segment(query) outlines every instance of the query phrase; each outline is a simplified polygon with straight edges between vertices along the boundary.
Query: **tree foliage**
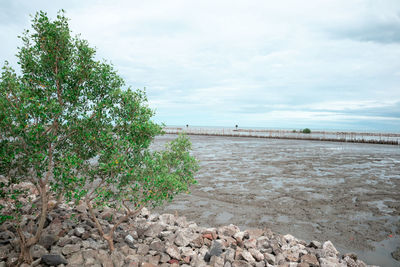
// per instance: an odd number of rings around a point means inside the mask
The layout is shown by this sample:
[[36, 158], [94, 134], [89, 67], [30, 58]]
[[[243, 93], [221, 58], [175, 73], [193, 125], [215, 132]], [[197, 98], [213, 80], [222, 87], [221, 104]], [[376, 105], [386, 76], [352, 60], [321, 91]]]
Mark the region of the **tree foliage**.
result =
[[[72, 36], [64, 12], [60, 11], [55, 21], [51, 21], [44, 12], [37, 12], [32, 21], [32, 32], [27, 30], [20, 38], [23, 44], [17, 55], [22, 72], [19, 76], [6, 61], [0, 79], [0, 178], [0, 223], [9, 220], [15, 222], [21, 245], [21, 261], [30, 262], [29, 248], [38, 242], [43, 229], [50, 199], [54, 198], [60, 201], [79, 203], [83, 201], [88, 205], [93, 221], [97, 221], [94, 211], [99, 205], [126, 210], [126, 216], [115, 222], [115, 226], [145, 206], [162, 204], [166, 200], [170, 200], [177, 194], [188, 189], [195, 182], [194, 175], [198, 167], [196, 160], [189, 153], [191, 145], [187, 137], [181, 136], [172, 142], [162, 151], [153, 151], [148, 148], [156, 135], [162, 134], [162, 126], [155, 124], [151, 119], [154, 114], [147, 104], [145, 92], [124, 87], [124, 82], [110, 63], [95, 60], [95, 50], [78, 36]], [[24, 232], [26, 217], [40, 211], [36, 232], [28, 236]], [[28, 182], [33, 184], [40, 198], [28, 200], [30, 193], [20, 184]], [[98, 224], [99, 231], [113, 249], [112, 230], [106, 234]], [[23, 205], [24, 201], [38, 204], [37, 208]]]

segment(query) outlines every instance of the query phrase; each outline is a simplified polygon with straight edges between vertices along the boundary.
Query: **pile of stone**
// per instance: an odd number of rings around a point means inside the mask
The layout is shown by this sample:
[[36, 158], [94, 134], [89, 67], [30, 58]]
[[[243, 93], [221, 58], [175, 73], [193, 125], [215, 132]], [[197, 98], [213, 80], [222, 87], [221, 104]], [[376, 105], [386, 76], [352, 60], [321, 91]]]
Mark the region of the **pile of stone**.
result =
[[[51, 211], [47, 219], [49, 224], [45, 229], [39, 242], [31, 250], [34, 261], [32, 266], [90, 266], [94, 267], [109, 266], [207, 266], [235, 267], [244, 266], [296, 266], [300, 267], [313, 266], [368, 266], [363, 262], [358, 260], [356, 254], [346, 254], [341, 256], [330, 241], [322, 243], [315, 241], [307, 243], [290, 235], [282, 235], [275, 233], [268, 229], [254, 229], [242, 231], [235, 225], [224, 226], [217, 228], [208, 228], [200, 227], [193, 222], [188, 222], [185, 217], [176, 216], [171, 214], [151, 214], [147, 209], [143, 209], [140, 215], [121, 225], [117, 229], [114, 236], [115, 250], [110, 253], [106, 242], [100, 237], [95, 225], [88, 216], [86, 207], [82, 205], [72, 209], [67, 206], [61, 206]], [[0, 231], [0, 266], [15, 266], [18, 257], [19, 249], [14, 226], [6, 223]], [[112, 216], [121, 216], [109, 210], [104, 210], [97, 213], [100, 222], [107, 231], [112, 227]]]

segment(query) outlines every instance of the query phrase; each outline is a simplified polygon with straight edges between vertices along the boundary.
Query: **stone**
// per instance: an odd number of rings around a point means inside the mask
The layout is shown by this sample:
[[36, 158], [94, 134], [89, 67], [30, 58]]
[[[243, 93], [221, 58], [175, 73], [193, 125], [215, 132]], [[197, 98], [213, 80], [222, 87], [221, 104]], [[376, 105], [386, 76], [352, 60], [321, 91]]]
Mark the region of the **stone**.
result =
[[275, 256], [269, 253], [264, 253], [264, 260], [270, 264], [273, 265], [275, 265]]
[[261, 252], [256, 249], [252, 248], [251, 248], [248, 250], [253, 257], [254, 259], [255, 257], [256, 261], [262, 261], [264, 260], [264, 256]]
[[250, 267], [253, 266], [249, 263], [243, 260], [236, 260], [232, 262], [232, 267]]
[[150, 211], [145, 207], [143, 207], [140, 213], [140, 216], [147, 218], [150, 216]]
[[59, 237], [54, 234], [43, 234], [40, 239], [38, 243], [38, 244], [43, 246], [46, 250], [50, 250], [51, 246], [55, 244], [59, 239]]
[[[158, 265], [156, 264], [151, 263], [147, 262], [143, 262], [145, 263], [142, 263], [141, 267], [155, 267]], [[115, 265], [118, 266], [120, 265]]]
[[74, 231], [74, 234], [79, 237], [83, 237], [81, 236], [85, 233], [85, 229], [82, 227], [76, 227]]
[[36, 244], [30, 248], [31, 255], [34, 260], [42, 257], [43, 255], [48, 254], [48, 251], [42, 246], [38, 244]]
[[179, 250], [175, 245], [169, 245], [171, 246], [167, 246], [166, 251], [166, 252], [171, 258], [179, 260], [180, 259], [180, 255]]
[[251, 263], [255, 262], [255, 259], [254, 258], [249, 251], [245, 250], [241, 252], [241, 257], [248, 262]]
[[84, 260], [81, 252], [79, 252], [72, 254], [68, 259], [68, 265], [78, 266], [82, 266], [82, 265], [84, 262]]
[[165, 253], [162, 253], [160, 258], [160, 262], [162, 263], [166, 263], [167, 262], [171, 259], [169, 255]]
[[237, 239], [243, 240], [246, 234], [248, 235], [249, 234], [241, 231], [236, 233], [235, 233], [233, 237], [237, 240], [239, 240]]
[[124, 240], [132, 249], [134, 245], [134, 238], [129, 234], [125, 236]]
[[190, 230], [184, 229], [183, 230], [179, 230], [177, 231], [174, 243], [178, 246], [183, 247], [187, 246], [193, 239], [194, 235], [193, 234]]
[[325, 267], [340, 266], [340, 264], [338, 258], [334, 257], [328, 257], [326, 258], [319, 258], [319, 262], [321, 267]]
[[176, 225], [182, 228], [187, 228], [189, 224], [188, 223], [186, 219], [187, 218], [183, 216], [181, 217], [176, 218], [175, 222], [175, 226]]
[[154, 238], [160, 234], [163, 230], [164, 228], [161, 224], [157, 223], [154, 224], [152, 224], [144, 233], [145, 238], [146, 237], [150, 237]]
[[313, 242], [312, 240], [308, 246], [309, 247], [317, 249], [321, 249], [322, 248], [322, 244], [320, 242], [313, 240]]
[[216, 241], [214, 240], [211, 245], [210, 249], [206, 254], [204, 257], [204, 260], [207, 262], [209, 262], [212, 256], [220, 256], [223, 252], [222, 248], [223, 248], [221, 243], [218, 241]]
[[331, 241], [327, 241], [322, 245], [322, 249], [325, 251], [325, 255], [329, 257], [335, 257], [340, 254], [339, 253], [334, 246]]
[[239, 227], [236, 226], [232, 224], [229, 224], [231, 225], [219, 227], [218, 230], [218, 235], [233, 237], [237, 232], [241, 232], [240, 231]]
[[301, 256], [300, 262], [301, 261], [303, 263], [307, 263], [308, 265], [312, 267], [316, 267], [319, 266], [319, 262], [317, 258], [314, 254], [308, 254]]
[[288, 243], [295, 241], [296, 241], [296, 238], [293, 236], [289, 234], [283, 236], [284, 240]]
[[257, 238], [257, 243], [256, 247], [259, 249], [264, 248], [269, 248], [270, 246], [269, 242], [270, 244], [269, 238], [265, 236], [260, 236], [262, 237]]
[[137, 247], [137, 253], [140, 255], [146, 255], [148, 253], [150, 249], [148, 245], [144, 244], [138, 244]]
[[69, 245], [65, 245], [62, 249], [62, 254], [66, 256], [79, 251], [80, 249], [80, 245], [78, 244], [67, 244]]
[[400, 247], [397, 247], [397, 249], [395, 251], [391, 252], [391, 255], [395, 260], [400, 261]]
[[190, 242], [190, 246], [196, 248], [200, 248], [202, 247], [204, 243], [203, 238], [201, 235], [196, 235], [197, 237], [191, 240], [193, 241]]
[[65, 237], [61, 237], [58, 241], [57, 244], [58, 246], [63, 247], [68, 244], [72, 244], [73, 243], [72, 239], [68, 236], [63, 236]]
[[124, 255], [120, 252], [116, 250], [114, 250], [111, 255], [111, 259], [115, 267], [116, 266], [123, 266], [124, 264]]
[[171, 214], [163, 214], [159, 216], [159, 219], [162, 224], [173, 225], [175, 224], [175, 216]]
[[61, 255], [59, 254], [46, 254], [42, 256], [41, 261], [41, 262], [50, 266], [57, 266], [63, 264], [68, 264], [67, 260]]
[[224, 265], [224, 259], [221, 257], [213, 255], [210, 260], [210, 265], [216, 267], [223, 267]]
[[109, 251], [103, 250], [98, 250], [98, 254], [96, 255], [96, 259], [101, 263], [103, 267], [114, 267], [113, 261], [112, 260], [108, 252]]
[[226, 261], [224, 265], [224, 267], [232, 267], [232, 266], [231, 262], [227, 261]]
[[343, 260], [346, 264], [349, 267], [357, 267], [357, 264], [355, 260], [348, 256], [345, 256], [343, 259]]
[[263, 235], [264, 234], [264, 230], [260, 229], [249, 229], [245, 231], [247, 234], [249, 239], [254, 239], [252, 238], [256, 239]]
[[250, 248], [256, 248], [257, 246], [257, 240], [253, 238], [251, 239], [249, 239], [243, 242], [245, 248], [249, 249]]
[[165, 244], [161, 241], [154, 241], [149, 245], [151, 246], [149, 246], [151, 250], [154, 250], [158, 252], [164, 252], [165, 250]]

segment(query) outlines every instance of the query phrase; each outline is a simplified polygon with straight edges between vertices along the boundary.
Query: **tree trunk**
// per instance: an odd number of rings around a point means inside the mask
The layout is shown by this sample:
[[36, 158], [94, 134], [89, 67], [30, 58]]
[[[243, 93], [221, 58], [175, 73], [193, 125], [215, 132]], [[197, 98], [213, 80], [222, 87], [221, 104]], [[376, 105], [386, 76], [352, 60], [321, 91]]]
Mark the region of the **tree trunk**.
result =
[[21, 250], [19, 258], [19, 262], [20, 264], [24, 263], [31, 264], [33, 261], [30, 251], [30, 247], [26, 246], [26, 244], [20, 244], [20, 250]]
[[111, 233], [107, 235], [103, 235], [103, 237], [106, 241], [107, 240], [109, 246], [110, 252], [113, 252], [114, 250], [113, 235], [113, 233]]

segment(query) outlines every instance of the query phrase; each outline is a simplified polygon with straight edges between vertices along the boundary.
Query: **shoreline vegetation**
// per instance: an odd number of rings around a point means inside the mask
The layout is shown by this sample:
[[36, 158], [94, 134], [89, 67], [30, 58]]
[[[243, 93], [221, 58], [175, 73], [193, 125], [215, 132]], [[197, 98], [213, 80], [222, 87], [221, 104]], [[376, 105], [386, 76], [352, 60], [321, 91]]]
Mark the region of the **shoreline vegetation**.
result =
[[190, 135], [220, 136], [237, 137], [267, 138], [278, 139], [301, 140], [320, 141], [339, 142], [360, 143], [377, 144], [396, 145], [400, 145], [400, 133], [381, 133], [359, 132], [342, 132], [320, 131], [312, 131], [309, 133], [303, 133], [302, 131], [286, 130], [262, 129], [234, 128], [221, 128], [193, 127], [164, 127], [163, 131], [167, 134], [177, 134], [184, 133]]

